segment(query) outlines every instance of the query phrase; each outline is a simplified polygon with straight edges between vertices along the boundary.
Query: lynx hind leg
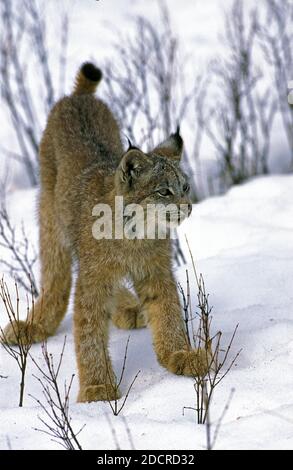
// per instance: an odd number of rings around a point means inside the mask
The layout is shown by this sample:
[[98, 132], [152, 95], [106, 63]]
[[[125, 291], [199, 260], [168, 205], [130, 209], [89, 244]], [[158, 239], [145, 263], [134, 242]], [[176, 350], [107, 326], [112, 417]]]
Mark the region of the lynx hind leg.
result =
[[146, 327], [146, 322], [145, 317], [142, 310], [141, 305], [137, 297], [129, 290], [125, 287], [120, 286], [117, 290], [114, 297], [114, 301], [111, 307], [110, 306], [112, 320], [115, 326], [121, 329], [137, 329]]
[[44, 192], [41, 194], [40, 207], [40, 255], [42, 272], [41, 273], [41, 290], [40, 295], [25, 321], [9, 323], [4, 330], [2, 341], [9, 344], [28, 343], [35, 343], [43, 341], [47, 338], [55, 333], [65, 314], [68, 304], [71, 285], [71, 254], [62, 244], [58, 236], [58, 227], [55, 216], [54, 203], [53, 195], [49, 192]]

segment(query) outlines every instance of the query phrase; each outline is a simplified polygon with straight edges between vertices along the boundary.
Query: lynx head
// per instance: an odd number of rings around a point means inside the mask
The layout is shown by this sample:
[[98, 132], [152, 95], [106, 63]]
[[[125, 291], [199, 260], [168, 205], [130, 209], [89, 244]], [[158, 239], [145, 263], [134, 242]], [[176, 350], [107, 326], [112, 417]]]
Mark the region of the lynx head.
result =
[[179, 165], [183, 150], [183, 141], [180, 135], [178, 127], [176, 132], [151, 151], [146, 154], [139, 149], [130, 145], [129, 149], [124, 154], [116, 171], [115, 179], [116, 193], [123, 196], [126, 203], [128, 204], [132, 203], [141, 205], [145, 209], [150, 205], [155, 205], [162, 208], [171, 207], [172, 219], [175, 216], [179, 223], [185, 218], [190, 215], [192, 208], [189, 192], [190, 188], [187, 177], [180, 168]]

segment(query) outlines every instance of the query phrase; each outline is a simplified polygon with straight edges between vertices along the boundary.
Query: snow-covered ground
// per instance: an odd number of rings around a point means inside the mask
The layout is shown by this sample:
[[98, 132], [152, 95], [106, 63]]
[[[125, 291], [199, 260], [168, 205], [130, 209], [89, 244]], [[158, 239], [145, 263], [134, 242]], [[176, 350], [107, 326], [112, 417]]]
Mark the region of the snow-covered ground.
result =
[[[241, 347], [243, 351], [236, 364], [216, 391], [213, 399], [211, 417], [214, 423], [220, 416], [230, 393], [231, 388], [235, 388], [235, 394], [223, 421], [216, 445], [218, 449], [293, 449], [293, 324], [292, 317], [293, 295], [293, 206], [292, 202], [293, 176], [277, 176], [258, 179], [232, 189], [227, 195], [209, 199], [194, 207], [192, 217], [181, 226], [182, 244], [187, 234], [196, 262], [198, 271], [203, 273], [214, 311], [213, 329], [223, 331], [223, 344], [228, 342], [235, 325], [239, 322], [239, 330], [231, 351], [232, 357]], [[131, 331], [127, 368], [122, 389], [124, 393], [137, 371], [142, 370], [119, 417], [114, 417], [107, 403], [76, 404], [77, 379], [74, 383], [71, 402], [71, 413], [74, 428], [87, 424], [80, 436], [80, 441], [84, 449], [110, 449], [116, 447], [111, 426], [115, 429], [120, 448], [130, 448], [127, 425], [136, 449], [204, 449], [206, 444], [204, 427], [197, 425], [194, 413], [190, 411], [182, 412], [183, 406], [195, 406], [195, 396], [192, 379], [172, 375], [158, 365], [152, 347], [149, 330]], [[9, 443], [12, 449], [59, 448], [46, 436], [32, 429], [41, 426], [38, 419], [43, 413], [29, 395], [42, 398], [40, 386], [32, 375], [37, 372], [33, 364], [29, 363], [24, 408], [18, 408], [19, 375], [14, 361], [0, 348], [0, 374], [7, 375], [8, 379], [0, 379], [0, 449], [6, 449]], [[57, 356], [61, 349], [64, 335], [67, 335], [67, 344], [60, 379], [60, 385], [76, 371], [72, 329], [72, 311], [71, 307], [56, 336], [48, 341], [48, 350]], [[35, 191], [15, 192], [9, 200], [10, 210], [16, 223], [23, 219], [32, 241], [37, 240], [37, 227], [35, 215]], [[126, 343], [129, 333], [112, 327], [110, 348], [115, 370], [119, 373]], [[32, 352], [35, 358], [41, 360], [40, 345], [33, 345]], [[186, 266], [177, 270], [178, 279], [184, 284]], [[7, 322], [2, 307], [0, 307], [0, 321], [2, 326]], [[193, 282], [193, 296], [197, 292]]]

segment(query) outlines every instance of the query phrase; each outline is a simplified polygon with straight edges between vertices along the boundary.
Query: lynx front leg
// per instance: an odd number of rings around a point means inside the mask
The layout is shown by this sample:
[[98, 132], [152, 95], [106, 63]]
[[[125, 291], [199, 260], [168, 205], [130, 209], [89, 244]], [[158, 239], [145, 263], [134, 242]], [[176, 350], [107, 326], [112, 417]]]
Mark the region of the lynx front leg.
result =
[[191, 349], [186, 338], [179, 299], [175, 282], [171, 274], [167, 278], [165, 273], [160, 273], [156, 272], [155, 276], [135, 284], [135, 286], [144, 307], [148, 318], [148, 323], [152, 331], [154, 347], [159, 363], [175, 374], [192, 376], [197, 375], [204, 375], [207, 371], [207, 366], [208, 360], [206, 351], [197, 349]]
[[94, 286], [78, 279], [75, 297], [74, 325], [75, 343], [79, 375], [80, 388], [78, 398], [78, 402], [85, 402], [114, 399], [119, 397], [119, 391], [115, 388], [116, 381], [108, 351], [108, 330], [109, 316], [106, 307], [108, 301], [111, 294], [111, 282], [107, 285], [102, 281], [95, 282]]

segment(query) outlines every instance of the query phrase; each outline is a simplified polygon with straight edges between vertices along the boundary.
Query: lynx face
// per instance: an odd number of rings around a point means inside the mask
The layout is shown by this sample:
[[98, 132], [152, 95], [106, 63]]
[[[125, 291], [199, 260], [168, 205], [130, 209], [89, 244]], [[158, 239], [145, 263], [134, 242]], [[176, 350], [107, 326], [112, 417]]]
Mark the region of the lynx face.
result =
[[187, 176], [179, 167], [183, 146], [183, 142], [179, 133], [171, 135], [169, 138], [149, 153], [144, 153], [139, 149], [131, 147], [124, 155], [117, 170], [115, 181], [117, 193], [123, 196], [127, 204], [133, 203], [141, 205], [146, 211], [151, 205], [156, 207], [158, 213], [165, 211], [167, 221], [177, 221], [177, 226], [190, 215], [192, 208], [191, 201], [189, 196], [190, 188]]

